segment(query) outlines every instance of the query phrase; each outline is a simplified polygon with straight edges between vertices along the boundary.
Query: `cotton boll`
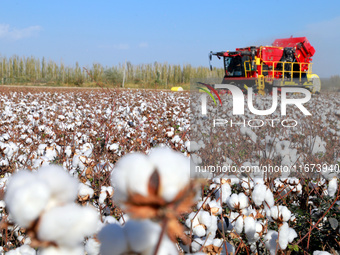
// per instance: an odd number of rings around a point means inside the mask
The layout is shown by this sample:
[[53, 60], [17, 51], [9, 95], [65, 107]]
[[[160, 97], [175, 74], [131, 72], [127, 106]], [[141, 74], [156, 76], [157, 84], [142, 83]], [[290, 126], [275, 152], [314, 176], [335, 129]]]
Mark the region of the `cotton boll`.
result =
[[236, 221], [234, 225], [234, 226], [236, 233], [241, 234], [243, 229], [244, 224], [243, 217], [241, 216], [239, 216]]
[[[129, 220], [123, 228], [115, 224], [106, 226], [102, 229], [98, 235], [98, 237], [102, 245], [100, 249], [102, 255], [106, 255], [130, 253], [149, 254], [154, 254], [154, 250], [156, 247], [161, 230], [160, 225], [149, 220], [138, 221], [134, 220]], [[166, 235], [164, 235], [161, 243], [159, 249], [160, 254], [178, 254], [177, 248], [169, 239]]]
[[249, 203], [249, 199], [248, 198], [244, 193], [240, 193], [238, 196], [239, 196], [239, 208], [242, 209], [248, 207]]
[[297, 236], [297, 234], [295, 230], [291, 228], [289, 228], [288, 223], [284, 222], [282, 226], [280, 227], [279, 232], [279, 242], [280, 248], [284, 250], [285, 249], [287, 248], [288, 243], [292, 242]]
[[128, 241], [126, 236], [122, 227], [116, 224], [109, 224], [111, 225], [106, 225], [98, 234], [98, 238], [101, 244], [100, 249], [100, 254], [103, 255], [118, 255], [122, 254], [126, 251], [128, 250]]
[[12, 195], [18, 191], [16, 190], [22, 186], [24, 186], [28, 183], [37, 181], [36, 180], [36, 176], [31, 172], [27, 170], [21, 170], [16, 173], [7, 181], [7, 185], [6, 196], [9, 197], [14, 196]]
[[233, 194], [228, 198], [227, 202], [228, 206], [230, 209], [234, 209], [236, 205], [237, 207], [238, 203], [238, 195], [234, 193], [235, 194]]
[[201, 248], [204, 242], [204, 240], [200, 238], [194, 238], [194, 239], [191, 244], [191, 248], [193, 252], [198, 252]]
[[278, 237], [278, 232], [271, 230], [269, 230], [267, 234], [266, 234], [264, 238], [265, 246], [270, 252], [271, 255], [275, 255], [276, 253], [277, 242], [276, 241]]
[[62, 168], [58, 166], [50, 166], [46, 167], [41, 167], [37, 173], [40, 179], [46, 182], [51, 192], [51, 197], [50, 206], [51, 206], [73, 202], [77, 198], [78, 182], [76, 179], [72, 177]]
[[101, 190], [98, 201], [99, 201], [100, 204], [104, 204], [105, 200], [106, 199], [108, 194], [111, 196], [113, 195], [113, 187], [109, 186], [110, 187], [106, 186], [102, 186], [101, 189]]
[[220, 215], [222, 212], [222, 208], [219, 202], [218, 204], [216, 200], [213, 200], [208, 203], [208, 204], [210, 208], [210, 213], [213, 215]]
[[35, 249], [32, 248], [28, 245], [23, 245], [15, 249], [11, 250], [7, 252], [6, 251], [6, 255], [36, 255], [36, 253]]
[[161, 232], [161, 228], [158, 224], [154, 223], [149, 220], [140, 221], [130, 220], [124, 227], [125, 232], [127, 237], [129, 241], [129, 245], [134, 252], [141, 253], [147, 249], [151, 247], [156, 244], [158, 240], [159, 234]]
[[50, 246], [46, 248], [44, 248], [39, 250], [38, 254], [41, 255], [84, 255], [84, 249], [82, 246], [70, 247], [66, 247], [60, 246], [58, 247]]
[[290, 217], [291, 217], [291, 213], [287, 207], [285, 206], [274, 206], [269, 210], [267, 212], [267, 216], [273, 218], [271, 219], [276, 220], [289, 221]]
[[154, 170], [155, 170], [153, 165], [146, 156], [140, 153], [131, 153], [121, 158], [116, 165], [112, 173], [111, 179], [112, 185], [115, 190], [114, 196], [114, 200], [120, 202], [127, 200], [127, 196], [128, 192], [133, 193], [137, 193], [144, 196], [148, 196], [148, 185], [149, 179]]
[[271, 190], [267, 188], [266, 192], [265, 193], [265, 202], [269, 205], [267, 206], [272, 207], [274, 206], [274, 202], [275, 202], [273, 194]]
[[206, 230], [202, 224], [198, 224], [200, 225], [196, 225], [195, 228], [194, 226], [192, 230], [194, 235], [198, 237], [202, 237], [206, 235]]
[[96, 230], [99, 219], [97, 211], [93, 208], [87, 207], [82, 207], [78, 205], [74, 204], [64, 205], [66, 206], [55, 207], [46, 212], [42, 215], [38, 232], [38, 236], [40, 240], [52, 241], [62, 246], [74, 247], [78, 245], [84, 238], [86, 236], [92, 235]]
[[200, 211], [197, 216], [198, 216], [198, 219], [200, 223], [204, 225], [208, 228], [209, 227], [212, 225], [212, 217], [209, 212], [205, 211]]
[[89, 238], [86, 243], [85, 247], [85, 251], [87, 255], [98, 255], [100, 251], [100, 244], [97, 240], [93, 238]]
[[243, 193], [238, 193], [240, 194], [233, 194], [228, 198], [227, 203], [230, 209], [243, 209], [247, 207], [248, 207], [249, 203], [248, 197]]
[[281, 249], [284, 250], [285, 250], [288, 244], [288, 239], [289, 233], [290, 233], [288, 224], [286, 222], [280, 227], [279, 232], [279, 244]]
[[227, 183], [225, 183], [220, 186], [220, 189], [217, 190], [216, 195], [216, 200], [221, 199], [222, 203], [226, 203], [228, 199], [232, 192], [231, 193], [231, 188], [229, 184]]
[[257, 206], [260, 206], [265, 199], [266, 192], [267, 188], [265, 185], [261, 184], [256, 184], [252, 193], [252, 198], [254, 202]]
[[115, 217], [111, 216], [106, 216], [104, 219], [104, 224], [119, 224], [119, 222]]
[[281, 210], [282, 220], [285, 221], [289, 221], [290, 217], [291, 217], [291, 213], [287, 207], [286, 206], [282, 206], [280, 212]]
[[190, 181], [190, 160], [178, 152], [174, 151], [169, 148], [156, 148], [158, 149], [153, 149], [149, 155], [149, 160], [154, 164], [155, 168], [159, 171], [161, 178], [161, 190], [160, 194], [165, 200], [169, 202], [173, 200], [177, 196], [178, 192], [186, 187]]
[[208, 227], [207, 228], [206, 233], [207, 231], [207, 235], [209, 238], [213, 238], [217, 235], [216, 234], [218, 227], [218, 218], [215, 216], [211, 216], [212, 222], [211, 220], [211, 225]]
[[81, 197], [87, 197], [92, 198], [93, 194], [94, 194], [94, 190], [92, 188], [85, 184], [81, 183], [79, 183], [78, 188], [78, 195]]
[[337, 178], [336, 177], [332, 178], [329, 182], [327, 192], [328, 190], [328, 194], [330, 197], [334, 197], [336, 192], [337, 192], [338, 185], [337, 182]]
[[[162, 240], [161, 243], [161, 244], [157, 253], [159, 255], [176, 255], [178, 254], [178, 250], [174, 243], [165, 235]], [[155, 246], [156, 245], [144, 253], [147, 254], [145, 255], [150, 254], [150, 255], [154, 254]]]
[[188, 216], [188, 217], [185, 223], [188, 228], [191, 228], [195, 226], [200, 224], [197, 216], [195, 212], [191, 212]]
[[313, 255], [333, 255], [331, 253], [324, 251], [315, 251], [314, 250]]
[[7, 191], [5, 197], [5, 202], [11, 215], [16, 223], [18, 223], [22, 227], [28, 228], [32, 221], [38, 218], [41, 213], [47, 204], [50, 198], [50, 193], [49, 188], [45, 183], [40, 180], [36, 178], [36, 175], [27, 171], [21, 171], [16, 174], [12, 176], [7, 186]]
[[256, 222], [254, 218], [252, 217], [246, 217], [244, 220], [244, 231], [247, 236], [248, 239], [251, 240], [254, 238], [256, 231]]

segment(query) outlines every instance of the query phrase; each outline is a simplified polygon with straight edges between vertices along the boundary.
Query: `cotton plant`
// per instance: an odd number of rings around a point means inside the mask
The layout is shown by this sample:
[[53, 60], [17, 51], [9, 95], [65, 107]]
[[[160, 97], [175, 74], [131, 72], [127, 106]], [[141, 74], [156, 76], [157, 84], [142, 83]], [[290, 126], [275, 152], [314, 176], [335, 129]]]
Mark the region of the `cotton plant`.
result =
[[[25, 170], [19, 171], [12, 176], [8, 182], [5, 197], [6, 206], [9, 212], [9, 217], [21, 227], [27, 229], [27, 234], [31, 240], [31, 246], [36, 247], [40, 247], [40, 254], [80, 254], [83, 249], [81, 244], [85, 236], [90, 236], [95, 232], [99, 220], [97, 211], [91, 207], [82, 207], [74, 202], [78, 193], [78, 181], [72, 177], [60, 167], [54, 166], [42, 167], [36, 172], [32, 172]], [[64, 253], [58, 251], [66, 250], [70, 253]]]
[[208, 236], [209, 238], [213, 238], [215, 237], [217, 228], [218, 228], [217, 223], [217, 217], [204, 210], [201, 210], [197, 213], [193, 212], [189, 214], [187, 219], [185, 223], [186, 225], [195, 236], [199, 237]]
[[120, 159], [113, 170], [111, 180], [114, 191], [113, 200], [130, 216], [135, 219], [152, 219], [158, 221], [162, 221], [167, 223], [167, 234], [173, 242], [179, 237], [187, 242], [187, 237], [183, 234], [184, 228], [178, 221], [178, 217], [184, 213], [189, 212], [194, 203], [195, 191], [193, 184], [190, 178], [190, 159], [168, 148], [155, 148], [147, 155], [139, 153], [132, 153], [127, 155]]

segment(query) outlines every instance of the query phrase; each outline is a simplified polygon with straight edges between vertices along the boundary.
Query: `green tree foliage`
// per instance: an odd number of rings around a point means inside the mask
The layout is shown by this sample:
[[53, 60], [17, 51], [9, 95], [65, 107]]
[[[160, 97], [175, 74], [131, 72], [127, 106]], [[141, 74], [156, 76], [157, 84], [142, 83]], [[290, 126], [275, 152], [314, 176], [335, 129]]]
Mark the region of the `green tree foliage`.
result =
[[9, 58], [0, 55], [0, 84], [31, 84], [70, 85], [81, 86], [84, 84], [88, 84], [94, 81], [105, 83], [109, 85], [120, 86], [123, 81], [124, 71], [125, 73], [125, 84], [135, 84], [145, 86], [155, 85], [167, 88], [174, 86], [180, 86], [184, 84], [189, 84], [191, 78], [214, 77], [223, 77], [223, 68], [214, 68], [212, 72], [206, 67], [194, 67], [189, 64], [181, 65], [171, 65], [167, 63], [159, 63], [134, 65], [130, 62], [110, 67], [104, 67], [98, 63], [94, 63], [90, 68], [86, 67], [90, 75], [76, 62], [75, 66], [65, 66], [61, 60], [59, 64], [51, 60], [46, 60], [46, 58], [39, 59], [32, 57], [25, 57], [13, 56]]

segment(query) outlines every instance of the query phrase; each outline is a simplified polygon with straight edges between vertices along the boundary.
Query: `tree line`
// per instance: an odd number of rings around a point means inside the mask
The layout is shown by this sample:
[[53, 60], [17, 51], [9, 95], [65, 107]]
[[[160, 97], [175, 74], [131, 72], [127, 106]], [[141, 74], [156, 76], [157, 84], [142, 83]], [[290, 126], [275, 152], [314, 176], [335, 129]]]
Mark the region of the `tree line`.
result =
[[130, 62], [109, 67], [105, 67], [98, 63], [93, 63], [91, 67], [86, 66], [87, 72], [77, 61], [75, 66], [65, 66], [62, 61], [58, 64], [51, 60], [41, 59], [33, 57], [20, 57], [15, 55], [8, 58], [0, 55], [0, 78], [1, 84], [39, 84], [62, 85], [68, 85], [83, 86], [95, 82], [101, 82], [105, 84], [116, 86], [121, 86], [124, 80], [125, 84], [134, 84], [148, 87], [153, 85], [167, 87], [185, 84], [189, 84], [191, 78], [224, 77], [224, 72], [223, 68], [215, 68], [211, 71], [206, 67], [194, 67], [189, 64], [181, 65], [174, 65], [166, 63], [159, 63], [134, 65]]

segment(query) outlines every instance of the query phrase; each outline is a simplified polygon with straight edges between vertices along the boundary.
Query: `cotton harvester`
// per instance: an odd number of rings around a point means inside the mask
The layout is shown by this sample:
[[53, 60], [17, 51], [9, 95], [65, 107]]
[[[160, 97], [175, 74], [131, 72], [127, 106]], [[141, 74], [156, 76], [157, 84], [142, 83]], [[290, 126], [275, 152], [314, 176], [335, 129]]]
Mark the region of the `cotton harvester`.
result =
[[[301, 87], [309, 89], [312, 93], [319, 93], [321, 88], [321, 84], [319, 76], [312, 73], [312, 57], [315, 53], [315, 49], [309, 42], [306, 37], [293, 37], [282, 39], [276, 39], [271, 46], [253, 46], [242, 48], [237, 48], [233, 51], [210, 52], [209, 58], [211, 62], [213, 54], [219, 58], [223, 58], [225, 75], [222, 82], [224, 84], [233, 84], [239, 87], [245, 92], [249, 87], [253, 87], [253, 90], [259, 94], [271, 93], [273, 87]], [[210, 69], [212, 68], [210, 63]]]

